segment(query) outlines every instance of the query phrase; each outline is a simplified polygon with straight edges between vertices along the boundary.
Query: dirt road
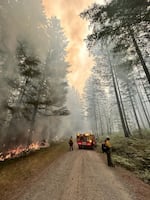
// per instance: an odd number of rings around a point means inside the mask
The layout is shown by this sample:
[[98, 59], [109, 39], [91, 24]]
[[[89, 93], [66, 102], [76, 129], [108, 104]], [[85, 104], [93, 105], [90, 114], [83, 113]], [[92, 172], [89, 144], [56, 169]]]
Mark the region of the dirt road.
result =
[[114, 172], [115, 168], [111, 168], [107, 167], [103, 160], [102, 160], [97, 152], [90, 150], [80, 150], [76, 149], [76, 150], [67, 153], [63, 156], [54, 162], [38, 177], [36, 181], [31, 184], [21, 196], [16, 199], [21, 200], [133, 200], [134, 198], [125, 187], [117, 177], [116, 177]]

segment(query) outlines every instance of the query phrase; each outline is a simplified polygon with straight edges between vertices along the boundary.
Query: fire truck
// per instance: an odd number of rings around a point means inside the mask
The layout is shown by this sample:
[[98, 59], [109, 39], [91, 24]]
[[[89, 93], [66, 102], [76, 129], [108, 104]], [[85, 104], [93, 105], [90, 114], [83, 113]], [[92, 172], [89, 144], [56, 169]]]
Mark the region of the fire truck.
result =
[[96, 139], [94, 134], [87, 132], [85, 133], [77, 133], [76, 138], [76, 139], [78, 146], [79, 149], [85, 149], [89, 148], [90, 149], [94, 149], [96, 146]]

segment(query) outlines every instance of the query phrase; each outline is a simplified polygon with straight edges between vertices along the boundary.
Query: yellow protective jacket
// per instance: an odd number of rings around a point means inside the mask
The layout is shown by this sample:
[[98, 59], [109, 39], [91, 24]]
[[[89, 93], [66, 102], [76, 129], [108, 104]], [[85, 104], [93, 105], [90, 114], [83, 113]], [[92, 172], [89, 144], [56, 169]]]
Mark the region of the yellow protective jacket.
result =
[[109, 140], [106, 140], [105, 145], [106, 147], [111, 148], [112, 146]]

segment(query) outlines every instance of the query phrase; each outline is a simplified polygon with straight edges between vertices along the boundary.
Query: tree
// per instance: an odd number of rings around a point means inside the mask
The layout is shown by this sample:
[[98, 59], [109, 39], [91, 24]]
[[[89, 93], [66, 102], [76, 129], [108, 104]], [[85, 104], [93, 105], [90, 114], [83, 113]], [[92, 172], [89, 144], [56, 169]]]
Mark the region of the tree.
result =
[[128, 0], [114, 0], [104, 6], [101, 6], [97, 4], [95, 4], [90, 8], [81, 13], [81, 17], [85, 18], [89, 20], [93, 28], [93, 33], [88, 36], [87, 38], [89, 47], [91, 47], [96, 41], [105, 39], [110, 38], [116, 43], [116, 49], [119, 50], [123, 50], [128, 49], [132, 43], [138, 56], [149, 83], [150, 83], [150, 74], [147, 66], [140, 49], [135, 36], [136, 36], [140, 29], [144, 34], [145, 32], [145, 37], [149, 37], [148, 36], [149, 10], [148, 7], [150, 4], [149, 0], [136, 0], [132, 1]]
[[[60, 25], [60, 21], [55, 17], [48, 21], [44, 11], [41, 0], [34, 0], [30, 3], [24, 0], [20, 1], [3, 1], [0, 6], [0, 42], [0, 77], [2, 78], [0, 81], [0, 91], [2, 95], [0, 99], [0, 109], [2, 113], [0, 120], [4, 138], [1, 137], [1, 145], [5, 139], [7, 148], [9, 148], [9, 144], [14, 146], [21, 144], [31, 143], [37, 131], [39, 135], [37, 139], [42, 138], [43, 130], [48, 132], [53, 124], [50, 120], [50, 116], [61, 116], [68, 115], [69, 111], [66, 107], [67, 83], [66, 76], [68, 64], [65, 60], [67, 40]], [[34, 7], [36, 11], [33, 16], [32, 9]], [[39, 134], [39, 128], [41, 131]], [[44, 133], [45, 136], [48, 133]]]

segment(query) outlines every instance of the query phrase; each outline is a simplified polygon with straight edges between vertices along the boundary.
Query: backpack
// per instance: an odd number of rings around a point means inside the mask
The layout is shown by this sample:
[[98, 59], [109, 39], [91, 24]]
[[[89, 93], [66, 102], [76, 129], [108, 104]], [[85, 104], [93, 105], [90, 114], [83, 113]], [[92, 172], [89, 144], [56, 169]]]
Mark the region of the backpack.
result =
[[71, 138], [69, 141], [70, 146], [71, 145], [73, 145], [73, 142]]
[[102, 151], [105, 152], [109, 149], [108, 148], [105, 144], [104, 142], [102, 145]]

